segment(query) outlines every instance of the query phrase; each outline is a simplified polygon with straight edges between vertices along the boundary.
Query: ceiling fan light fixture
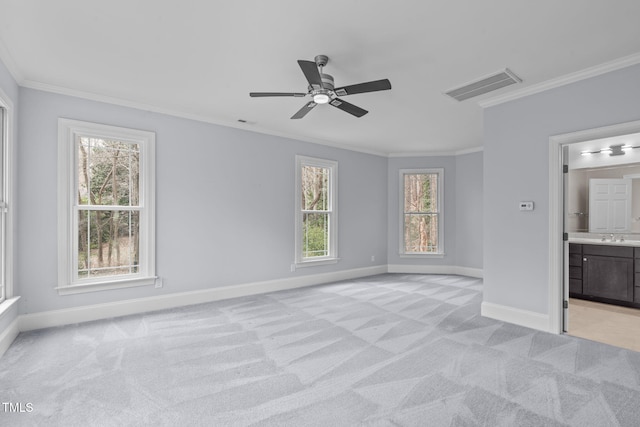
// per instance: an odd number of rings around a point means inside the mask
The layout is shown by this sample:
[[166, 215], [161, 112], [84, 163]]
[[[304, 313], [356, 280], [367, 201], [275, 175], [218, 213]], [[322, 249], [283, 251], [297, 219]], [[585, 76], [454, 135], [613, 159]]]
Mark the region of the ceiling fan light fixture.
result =
[[315, 103], [320, 104], [324, 104], [329, 103], [330, 99], [330, 97], [328, 94], [322, 93], [318, 93], [312, 96]]
[[299, 60], [297, 62], [308, 83], [307, 93], [293, 92], [249, 92], [250, 97], [288, 97], [311, 96], [312, 100], [307, 103], [290, 118], [293, 119], [300, 119], [306, 116], [309, 111], [320, 104], [328, 104], [356, 117], [361, 117], [368, 113], [368, 111], [340, 99], [336, 96], [343, 96], [391, 89], [391, 84], [388, 79], [383, 79], [350, 85], [335, 89], [333, 76], [321, 72], [329, 59], [326, 55], [317, 55], [315, 61]]

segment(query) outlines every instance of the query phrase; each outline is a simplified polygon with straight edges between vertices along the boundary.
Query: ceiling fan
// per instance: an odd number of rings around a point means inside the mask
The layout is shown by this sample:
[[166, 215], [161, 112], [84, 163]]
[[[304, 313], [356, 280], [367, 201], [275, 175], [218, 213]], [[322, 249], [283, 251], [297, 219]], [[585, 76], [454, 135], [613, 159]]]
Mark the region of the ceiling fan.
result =
[[297, 92], [288, 93], [278, 92], [251, 92], [250, 97], [303, 97], [311, 94], [313, 99], [302, 107], [299, 111], [294, 114], [290, 119], [300, 119], [319, 104], [329, 104], [341, 110], [351, 114], [357, 117], [361, 117], [369, 112], [337, 97], [361, 93], [371, 92], [391, 89], [391, 85], [388, 79], [377, 80], [338, 88], [334, 88], [334, 80], [332, 76], [322, 72], [323, 68], [327, 63], [329, 59], [327, 55], [317, 55], [313, 61], [301, 60], [297, 61], [309, 84], [307, 93]]

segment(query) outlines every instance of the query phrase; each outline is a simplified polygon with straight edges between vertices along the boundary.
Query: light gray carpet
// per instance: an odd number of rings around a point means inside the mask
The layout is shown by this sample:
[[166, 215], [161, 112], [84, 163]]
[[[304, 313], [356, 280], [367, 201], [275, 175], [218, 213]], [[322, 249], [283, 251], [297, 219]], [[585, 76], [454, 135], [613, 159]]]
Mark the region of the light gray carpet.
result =
[[0, 406], [0, 425], [77, 426], [174, 425], [247, 426], [536, 426], [640, 426], [640, 354], [572, 337], [544, 333], [480, 317], [482, 281], [458, 276], [388, 274], [322, 286], [249, 297], [21, 334], [0, 361], [0, 402], [32, 403], [32, 413], [5, 413]]

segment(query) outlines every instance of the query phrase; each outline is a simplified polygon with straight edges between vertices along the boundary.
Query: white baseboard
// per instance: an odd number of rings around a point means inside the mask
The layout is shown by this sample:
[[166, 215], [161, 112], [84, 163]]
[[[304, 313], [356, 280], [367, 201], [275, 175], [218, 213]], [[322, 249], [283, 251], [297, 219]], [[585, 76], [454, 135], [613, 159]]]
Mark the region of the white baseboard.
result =
[[388, 269], [385, 265], [361, 268], [335, 272], [309, 275], [237, 285], [214, 288], [196, 291], [176, 293], [152, 297], [134, 299], [109, 303], [77, 307], [67, 309], [27, 314], [19, 316], [19, 330], [24, 331], [84, 322], [184, 306], [244, 296], [297, 288], [386, 273]]
[[483, 278], [483, 270], [474, 268], [443, 265], [418, 265], [388, 264], [388, 273], [422, 274], [446, 274], [459, 275], [478, 278]]
[[15, 318], [9, 325], [0, 335], [0, 358], [4, 354], [9, 347], [18, 335], [20, 331], [19, 326], [19, 318]]
[[18, 331], [26, 331], [45, 328], [142, 313], [232, 298], [298, 288], [374, 275], [388, 273], [453, 274], [482, 278], [482, 270], [464, 267], [450, 266], [406, 265], [381, 265], [328, 273], [315, 274], [207, 289], [195, 291], [175, 293], [145, 298], [141, 298], [102, 304], [98, 304], [22, 315], [18, 316]]
[[481, 314], [482, 316], [530, 328], [547, 332], [551, 332], [548, 315], [496, 304], [484, 301], [481, 305]]

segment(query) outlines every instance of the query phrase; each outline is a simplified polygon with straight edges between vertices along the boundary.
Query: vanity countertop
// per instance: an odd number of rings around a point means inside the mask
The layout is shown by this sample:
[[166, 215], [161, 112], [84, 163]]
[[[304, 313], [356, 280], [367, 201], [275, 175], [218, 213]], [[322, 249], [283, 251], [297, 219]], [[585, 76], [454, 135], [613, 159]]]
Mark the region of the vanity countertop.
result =
[[623, 242], [617, 241], [613, 241], [607, 240], [603, 241], [599, 238], [570, 237], [569, 238], [569, 243], [586, 244], [600, 245], [623, 246], [640, 247], [640, 240], [627, 240], [626, 238]]

